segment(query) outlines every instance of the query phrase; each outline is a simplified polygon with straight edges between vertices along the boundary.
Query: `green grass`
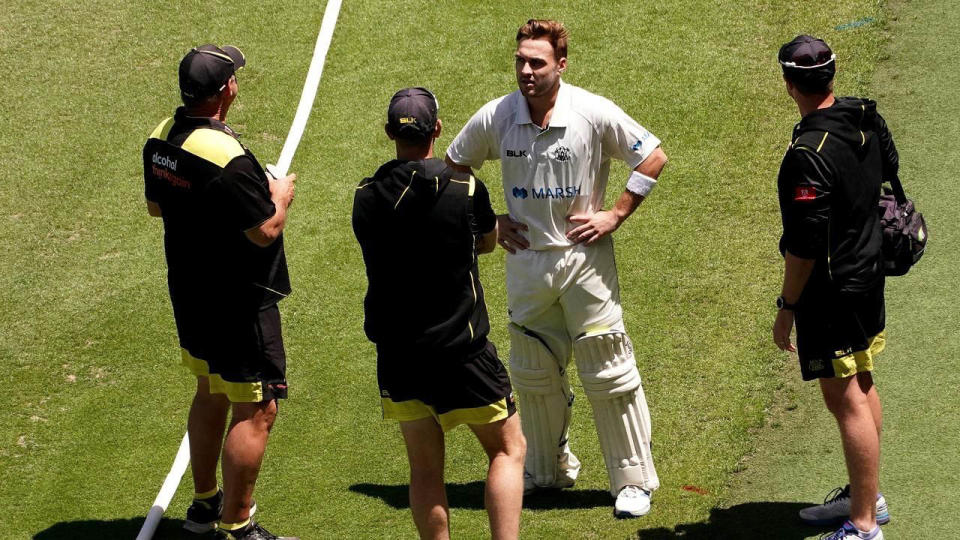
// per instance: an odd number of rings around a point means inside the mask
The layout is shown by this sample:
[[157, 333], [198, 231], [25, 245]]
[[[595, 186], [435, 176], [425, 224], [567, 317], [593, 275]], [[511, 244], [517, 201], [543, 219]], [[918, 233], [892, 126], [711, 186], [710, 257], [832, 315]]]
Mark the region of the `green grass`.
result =
[[[960, 15], [948, 1], [897, 2], [890, 8], [885, 31], [890, 37], [879, 68], [869, 88], [893, 132], [901, 160], [901, 177], [908, 195], [914, 199], [934, 232], [926, 255], [907, 276], [887, 280], [888, 347], [877, 365], [876, 378], [884, 408], [881, 483], [893, 519], [884, 532], [891, 538], [945, 538], [955, 534], [953, 496], [960, 488], [960, 469], [955, 452], [960, 414], [956, 406], [956, 390], [960, 383], [953, 358], [960, 343], [955, 293], [958, 233], [957, 217], [960, 192], [955, 180], [960, 170], [955, 141], [960, 134], [960, 107], [957, 103], [960, 63], [947, 47], [932, 44], [933, 36], [954, 35], [960, 30]], [[835, 423], [821, 402], [816, 386], [790, 381], [775, 405], [770, 423], [727, 501], [727, 506], [758, 500], [819, 502], [833, 485], [844, 484], [846, 476]], [[791, 381], [800, 381], [795, 369], [791, 369]]]
[[[345, 2], [310, 122], [292, 168], [300, 177], [286, 237], [295, 294], [282, 303], [291, 387], [270, 443], [257, 492], [263, 520], [306, 538], [415, 536], [405, 499], [406, 463], [397, 428], [380, 419], [372, 348], [361, 332], [364, 271], [348, 222], [354, 185], [393, 153], [382, 131], [388, 98], [401, 86], [426, 85], [438, 94], [445, 128], [441, 151], [480, 104], [515, 88], [511, 60], [514, 29], [531, 15], [566, 20], [571, 33], [569, 81], [612, 99], [662, 139], [671, 161], [656, 192], [616, 235], [623, 304], [654, 419], [655, 452], [663, 484], [648, 519], [613, 522], [603, 466], [586, 399], [575, 410], [572, 444], [585, 465], [577, 490], [559, 498], [533, 501], [523, 515], [523, 536], [593, 538], [658, 535], [682, 525], [769, 515], [764, 492], [741, 500], [752, 503], [717, 516], [742, 457], [755, 450], [776, 389], [789, 393], [795, 377], [768, 339], [780, 269], [774, 178], [796, 111], [783, 89], [775, 59], [777, 47], [800, 31], [825, 36], [841, 57], [838, 87], [851, 94], [866, 93], [881, 76], [873, 70], [889, 35], [923, 30], [909, 21], [889, 21], [886, 9], [866, 0], [843, 0], [825, 6], [756, 1], [734, 3], [692, 2], [565, 4], [456, 2]], [[22, 1], [0, 12], [0, 65], [8, 82], [0, 87], [0, 159], [9, 173], [0, 194], [0, 298], [5, 308], [0, 337], [0, 406], [8, 412], [0, 428], [0, 527], [5, 538], [133, 537], [171, 462], [184, 426], [192, 382], [180, 366], [165, 283], [160, 221], [149, 219], [143, 206], [140, 149], [149, 131], [177, 105], [176, 65], [189, 46], [210, 41], [239, 45], [249, 58], [229, 121], [263, 162], [277, 157], [294, 112], [324, 10], [306, 1], [135, 3], [84, 0], [75, 3]], [[448, 468], [455, 537], [487, 537], [481, 485], [486, 459], [466, 429], [449, 436]], [[925, 206], [938, 192], [911, 182], [911, 150], [941, 156], [897, 128], [908, 123], [890, 115], [904, 158], [906, 185], [930, 213], [935, 245], [947, 246], [948, 197], [939, 211]], [[507, 356], [502, 250], [481, 262], [495, 342]], [[934, 250], [900, 287], [930, 272], [929, 307], [943, 308], [950, 271]], [[184, 480], [159, 535], [174, 538], [192, 488]], [[501, 211], [499, 167], [492, 162], [480, 171]], [[783, 494], [788, 500], [820, 494], [824, 484], [811, 478], [809, 490]], [[627, 170], [618, 164], [612, 173], [611, 200], [622, 187]], [[868, 16], [880, 21], [843, 32], [833, 27]], [[945, 335], [936, 347], [913, 332], [930, 356], [956, 338]], [[888, 358], [907, 358], [906, 340], [894, 340]], [[891, 297], [891, 311], [912, 309], [909, 303]], [[927, 375], [903, 361], [903, 377]], [[929, 48], [914, 40], [908, 50], [918, 56]], [[805, 475], [800, 470], [777, 469], [786, 479]], [[925, 407], [943, 396], [924, 393]]]

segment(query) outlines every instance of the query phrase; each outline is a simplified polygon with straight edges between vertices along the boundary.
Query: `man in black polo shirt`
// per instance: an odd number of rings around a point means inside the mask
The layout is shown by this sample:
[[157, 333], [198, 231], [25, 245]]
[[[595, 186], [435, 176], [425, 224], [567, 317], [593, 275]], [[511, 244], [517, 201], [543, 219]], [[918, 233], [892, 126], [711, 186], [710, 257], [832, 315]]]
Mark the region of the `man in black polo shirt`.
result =
[[[780, 48], [779, 59], [788, 92], [798, 106], [802, 120], [796, 125], [779, 173], [778, 188], [783, 227], [780, 249], [786, 259], [783, 286], [772, 336], [780, 349], [798, 352], [803, 380], [818, 379], [827, 406], [839, 424], [850, 484], [830, 494], [824, 504], [802, 510], [799, 517], [809, 524], [823, 525], [844, 522], [842, 528], [829, 537], [834, 540], [853, 538], [883, 539], [879, 525], [889, 520], [886, 502], [878, 490], [878, 481], [882, 409], [872, 377], [873, 359], [884, 347], [885, 308], [878, 201], [882, 182], [897, 175], [898, 157], [891, 135], [873, 100], [835, 97], [832, 89], [837, 58], [822, 40], [802, 35]], [[791, 344], [790, 333], [796, 323], [797, 345]]]
[[447, 538], [449, 513], [443, 482], [445, 431], [466, 423], [479, 440], [490, 459], [485, 498], [493, 538], [516, 538], [519, 531], [525, 446], [506, 371], [488, 338], [489, 324], [478, 272], [477, 254], [493, 251], [497, 238], [496, 220], [485, 185], [468, 174], [458, 173], [433, 156], [434, 143], [441, 130], [435, 96], [424, 88], [408, 88], [395, 93], [389, 106], [386, 133], [395, 142], [397, 159], [385, 163], [373, 176], [362, 181], [356, 189], [352, 223], [365, 260], [369, 287], [365, 300], [365, 332], [377, 346], [378, 380], [384, 417], [399, 421], [411, 468], [410, 505], [421, 538]]
[[[252, 540], [276, 538], [250, 519], [256, 507], [251, 498], [270, 431], [277, 413], [277, 399], [286, 398], [285, 359], [277, 302], [291, 292], [282, 239], [287, 209], [293, 200], [295, 175], [269, 181], [260, 165], [224, 121], [238, 90], [236, 72], [246, 61], [238, 48], [207, 45], [190, 50], [180, 63], [179, 78], [183, 106], [156, 127], [144, 147], [145, 193], [149, 215], [163, 218], [169, 289], [181, 348], [182, 361], [198, 379], [188, 421], [191, 459], [195, 496], [183, 527], [198, 534], [216, 528], [219, 538]], [[223, 490], [218, 489], [216, 471], [222, 448]], [[224, 443], [224, 434], [228, 409], [233, 412]]]

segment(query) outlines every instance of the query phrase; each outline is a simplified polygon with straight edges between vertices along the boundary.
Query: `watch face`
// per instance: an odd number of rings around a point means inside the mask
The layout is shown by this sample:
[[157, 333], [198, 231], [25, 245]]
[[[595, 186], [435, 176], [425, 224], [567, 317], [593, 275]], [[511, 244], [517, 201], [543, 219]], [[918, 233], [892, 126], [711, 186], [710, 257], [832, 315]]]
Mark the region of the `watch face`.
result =
[[785, 302], [784, 298], [782, 296], [778, 296], [776, 300], [776, 305], [778, 309], [783, 309]]

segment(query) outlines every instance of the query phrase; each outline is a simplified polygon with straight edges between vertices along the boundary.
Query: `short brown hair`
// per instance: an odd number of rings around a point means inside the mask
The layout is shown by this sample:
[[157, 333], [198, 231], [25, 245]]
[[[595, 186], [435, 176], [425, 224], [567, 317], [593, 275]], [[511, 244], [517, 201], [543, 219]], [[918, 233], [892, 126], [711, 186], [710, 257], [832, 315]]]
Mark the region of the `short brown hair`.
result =
[[550, 42], [554, 50], [556, 60], [567, 56], [567, 42], [568, 36], [567, 31], [562, 22], [552, 20], [531, 19], [519, 28], [516, 38], [517, 42], [527, 39], [544, 39]]

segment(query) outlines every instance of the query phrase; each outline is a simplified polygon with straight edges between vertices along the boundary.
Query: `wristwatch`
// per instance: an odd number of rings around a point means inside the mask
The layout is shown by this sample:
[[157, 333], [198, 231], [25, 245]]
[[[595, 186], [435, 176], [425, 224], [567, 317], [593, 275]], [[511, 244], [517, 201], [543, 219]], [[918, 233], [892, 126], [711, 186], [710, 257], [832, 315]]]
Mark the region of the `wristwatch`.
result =
[[792, 304], [788, 303], [782, 295], [777, 297], [776, 301], [776, 305], [779, 310], [791, 310], [791, 311], [796, 309], [796, 304]]

